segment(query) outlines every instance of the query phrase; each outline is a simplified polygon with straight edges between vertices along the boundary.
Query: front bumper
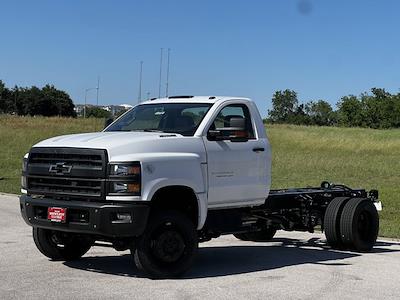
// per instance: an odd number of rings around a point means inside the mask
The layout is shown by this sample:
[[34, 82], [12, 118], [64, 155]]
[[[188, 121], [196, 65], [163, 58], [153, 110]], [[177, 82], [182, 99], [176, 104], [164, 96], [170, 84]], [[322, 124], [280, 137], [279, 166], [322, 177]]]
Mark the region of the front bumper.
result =
[[[132, 237], [141, 235], [145, 229], [150, 209], [149, 205], [133, 203], [114, 203], [110, 204], [85, 201], [68, 201], [56, 200], [49, 198], [33, 198], [27, 195], [22, 195], [20, 198], [20, 208], [22, 216], [26, 223], [31, 226], [38, 227], [60, 231], [97, 235], [116, 238], [123, 237]], [[59, 207], [67, 209], [67, 218], [65, 223], [55, 223], [47, 219], [47, 213], [48, 207]], [[132, 219], [128, 222], [122, 222], [116, 219], [117, 213], [130, 213]]]

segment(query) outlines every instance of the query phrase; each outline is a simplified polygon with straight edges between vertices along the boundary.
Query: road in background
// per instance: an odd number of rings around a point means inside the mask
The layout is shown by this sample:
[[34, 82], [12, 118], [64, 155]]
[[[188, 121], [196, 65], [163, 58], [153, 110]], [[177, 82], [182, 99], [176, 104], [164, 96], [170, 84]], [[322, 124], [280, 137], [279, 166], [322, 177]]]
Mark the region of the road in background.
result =
[[73, 299], [77, 298], [88, 299], [244, 299], [400, 299], [400, 242], [382, 240], [378, 242], [372, 253], [363, 254], [331, 250], [325, 246], [323, 234], [296, 233], [279, 232], [273, 242], [265, 243], [256, 243], [240, 241], [229, 235], [201, 244], [196, 263], [183, 279], [171, 280], [151, 280], [142, 276], [135, 267], [128, 251], [118, 252], [110, 248], [94, 247], [80, 260], [71, 262], [52, 262], [38, 252], [31, 237], [31, 228], [25, 224], [20, 216], [18, 198], [11, 195], [0, 195], [0, 299]]

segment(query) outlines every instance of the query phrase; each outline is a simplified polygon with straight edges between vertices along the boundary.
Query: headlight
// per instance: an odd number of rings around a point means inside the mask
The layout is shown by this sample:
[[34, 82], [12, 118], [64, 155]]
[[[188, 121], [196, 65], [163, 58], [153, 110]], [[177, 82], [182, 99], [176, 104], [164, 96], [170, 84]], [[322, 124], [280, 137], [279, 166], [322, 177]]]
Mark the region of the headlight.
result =
[[139, 196], [141, 193], [141, 167], [139, 162], [132, 162], [128, 163], [120, 163], [110, 164], [109, 167], [108, 195], [128, 195]]
[[26, 178], [23, 174], [21, 177], [21, 188], [23, 189], [27, 189], [27, 183]]
[[126, 164], [111, 164], [110, 173], [110, 175], [119, 176], [125, 176], [136, 175], [140, 175], [140, 164], [124, 165]]
[[26, 172], [27, 168], [27, 163], [28, 159], [27, 158], [23, 158], [22, 163], [22, 171], [23, 173]]
[[23, 158], [22, 165], [21, 183], [21, 188], [23, 189], [27, 189], [26, 173], [27, 169], [27, 164], [28, 160], [27, 158]]

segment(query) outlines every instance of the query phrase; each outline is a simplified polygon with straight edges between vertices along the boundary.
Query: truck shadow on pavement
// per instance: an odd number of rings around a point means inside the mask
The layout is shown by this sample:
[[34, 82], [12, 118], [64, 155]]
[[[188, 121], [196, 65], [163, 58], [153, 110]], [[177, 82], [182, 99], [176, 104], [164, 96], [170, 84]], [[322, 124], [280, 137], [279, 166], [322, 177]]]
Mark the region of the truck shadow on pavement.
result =
[[[207, 246], [207, 243], [201, 246], [193, 266], [181, 279], [207, 278], [239, 274], [277, 269], [289, 266], [293, 266], [305, 264], [314, 264], [335, 266], [339, 267], [342, 266], [351, 265], [352, 261], [344, 261], [346, 259], [360, 256], [364, 254], [345, 251], [339, 251], [331, 249], [323, 242], [317, 238], [306, 241], [286, 238], [275, 238], [272, 243], [255, 243], [249, 246], [249, 242], [237, 243], [232, 246]], [[133, 260], [129, 254], [124, 253], [123, 255], [109, 256], [88, 256], [76, 261], [63, 262], [69, 267], [93, 272], [132, 277], [145, 277], [134, 265]], [[378, 242], [372, 252], [373, 253], [395, 252], [400, 250], [381, 248], [381, 246], [387, 247], [393, 245], [398, 245], [398, 243], [382, 242]]]

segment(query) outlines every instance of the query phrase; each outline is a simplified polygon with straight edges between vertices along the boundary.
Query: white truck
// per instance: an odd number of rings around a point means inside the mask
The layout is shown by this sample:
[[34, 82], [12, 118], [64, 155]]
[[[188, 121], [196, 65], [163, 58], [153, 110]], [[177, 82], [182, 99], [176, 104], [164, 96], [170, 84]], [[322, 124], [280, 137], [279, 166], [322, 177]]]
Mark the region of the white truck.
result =
[[120, 251], [130, 249], [137, 267], [151, 277], [162, 278], [179, 276], [190, 268], [199, 244], [224, 234], [232, 234], [239, 239], [249, 241], [270, 241], [278, 229], [313, 232], [319, 225], [332, 248], [347, 249], [355, 251], [369, 251], [376, 241], [379, 227], [377, 208], [381, 208], [377, 190], [352, 189], [346, 186], [322, 182], [321, 187], [271, 190], [271, 150], [262, 119], [254, 102], [246, 98], [175, 96], [140, 103], [105, 128], [102, 132], [68, 135], [51, 138], [34, 145], [23, 160], [20, 205], [21, 213], [26, 223], [33, 227], [33, 240], [41, 253], [53, 260], [77, 260], [94, 245], [111, 246]]

